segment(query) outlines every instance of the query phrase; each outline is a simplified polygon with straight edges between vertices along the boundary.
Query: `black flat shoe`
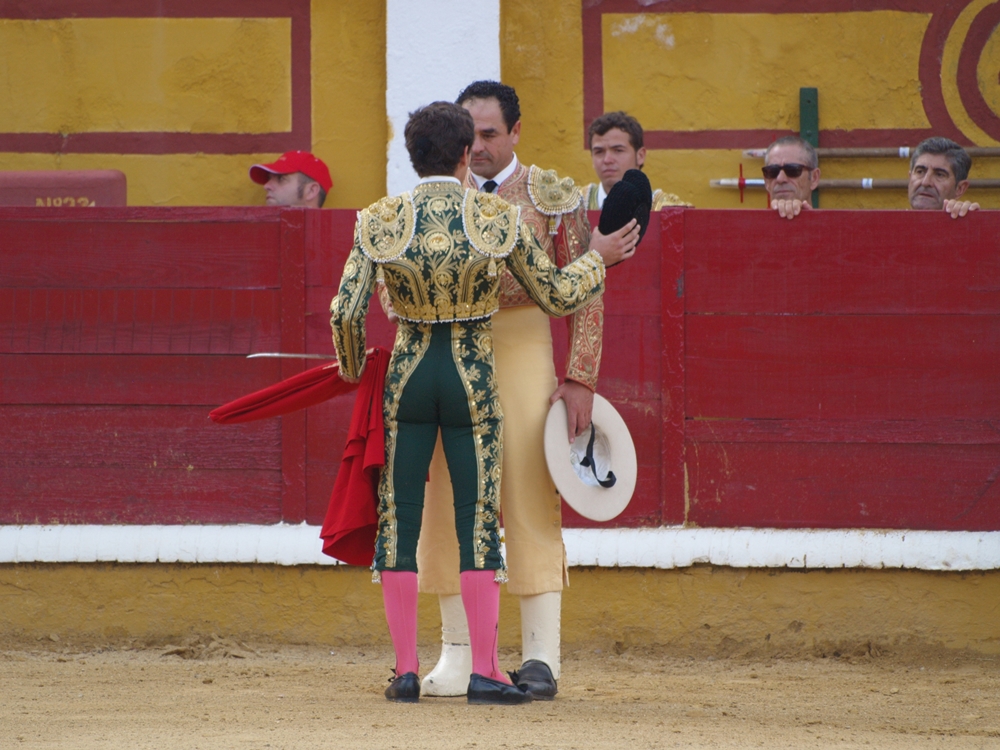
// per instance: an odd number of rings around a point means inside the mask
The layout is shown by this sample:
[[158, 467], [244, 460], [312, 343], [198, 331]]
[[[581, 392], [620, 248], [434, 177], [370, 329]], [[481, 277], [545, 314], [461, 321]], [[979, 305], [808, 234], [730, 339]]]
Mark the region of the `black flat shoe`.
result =
[[420, 682], [416, 673], [409, 672], [391, 679], [391, 684], [385, 689], [385, 696], [388, 700], [398, 702], [418, 702], [420, 693]]
[[467, 701], [471, 704], [518, 704], [532, 702], [532, 697], [517, 687], [497, 680], [473, 673], [470, 678], [467, 694]]
[[520, 670], [509, 673], [515, 685], [521, 690], [529, 694], [536, 700], [552, 700], [557, 693], [557, 684], [548, 665], [541, 661], [532, 659], [524, 662]]

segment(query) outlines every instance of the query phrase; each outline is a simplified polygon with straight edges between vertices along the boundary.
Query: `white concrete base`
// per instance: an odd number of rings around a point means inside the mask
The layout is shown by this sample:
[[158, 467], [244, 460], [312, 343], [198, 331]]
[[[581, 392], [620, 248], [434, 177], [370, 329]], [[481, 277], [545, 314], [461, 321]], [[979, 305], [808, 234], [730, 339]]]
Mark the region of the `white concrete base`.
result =
[[[563, 529], [569, 566], [677, 568], [703, 564], [743, 568], [904, 568], [947, 571], [1000, 569], [1000, 532], [931, 531], [729, 529], [661, 527], [636, 529]], [[318, 526], [280, 524], [271, 526], [245, 525], [112, 526], [90, 525], [46, 525], [0, 526], [0, 563], [253, 563], [287, 565], [335, 565], [340, 563], [322, 554]]]

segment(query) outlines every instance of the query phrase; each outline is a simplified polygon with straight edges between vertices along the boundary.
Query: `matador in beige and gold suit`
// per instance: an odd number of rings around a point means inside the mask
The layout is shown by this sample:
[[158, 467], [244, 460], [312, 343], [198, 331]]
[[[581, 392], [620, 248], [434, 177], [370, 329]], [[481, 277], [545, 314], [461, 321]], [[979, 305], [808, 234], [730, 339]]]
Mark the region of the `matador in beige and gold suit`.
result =
[[[561, 499], [547, 471], [544, 449], [544, 427], [552, 396], [560, 387], [556, 376], [549, 318], [536, 306], [509, 272], [501, 280], [500, 310], [493, 318], [494, 349], [500, 400], [505, 419], [505, 432], [501, 505], [509, 577], [508, 592], [520, 598], [522, 633], [522, 665], [514, 681], [537, 699], [553, 698], [560, 669], [560, 616], [562, 588], [568, 584], [566, 555], [561, 532]], [[521, 218], [552, 261], [562, 268], [589, 251], [591, 230], [580, 191], [570, 178], [559, 178], [555, 172], [521, 164], [511, 150], [520, 128], [519, 110], [510, 125], [510, 100], [518, 107], [512, 88], [493, 82], [475, 82], [457, 100], [472, 113], [477, 128], [468, 187], [496, 194], [521, 209]], [[461, 607], [451, 488], [439, 442], [432, 462], [417, 553], [421, 591], [440, 595], [444, 646], [438, 667], [423, 679], [423, 695], [454, 695], [463, 693], [468, 680], [468, 638]], [[567, 318], [569, 338], [566, 379], [589, 389], [589, 400], [596, 386], [601, 357], [604, 307], [599, 297]], [[632, 242], [632, 236], [616, 241]]]

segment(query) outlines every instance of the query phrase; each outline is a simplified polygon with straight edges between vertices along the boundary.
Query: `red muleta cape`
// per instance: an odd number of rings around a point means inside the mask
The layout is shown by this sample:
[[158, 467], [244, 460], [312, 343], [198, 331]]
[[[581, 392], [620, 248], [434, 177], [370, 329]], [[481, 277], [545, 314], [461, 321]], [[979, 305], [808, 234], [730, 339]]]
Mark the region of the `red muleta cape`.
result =
[[324, 553], [349, 564], [367, 566], [372, 563], [378, 522], [377, 505], [377, 489], [381, 470], [384, 465], [384, 431], [382, 407], [385, 376], [390, 356], [387, 350], [377, 347], [367, 353], [365, 369], [360, 384], [347, 383], [340, 379], [338, 363], [333, 363], [316, 367], [219, 407], [210, 413], [210, 419], [221, 424], [235, 424], [290, 413], [357, 389], [347, 441], [321, 532]]

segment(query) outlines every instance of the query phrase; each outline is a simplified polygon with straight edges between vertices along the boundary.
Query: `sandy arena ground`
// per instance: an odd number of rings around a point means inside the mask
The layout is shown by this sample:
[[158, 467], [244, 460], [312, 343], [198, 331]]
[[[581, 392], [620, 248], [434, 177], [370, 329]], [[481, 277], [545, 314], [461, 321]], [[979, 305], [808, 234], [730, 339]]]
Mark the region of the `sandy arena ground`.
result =
[[[557, 700], [515, 707], [468, 706], [463, 698], [426, 699], [415, 705], [388, 704], [382, 695], [393, 659], [389, 650], [244, 643], [212, 636], [161, 646], [70, 644], [51, 639], [28, 644], [0, 642], [0, 748], [211, 750], [218, 748], [407, 748], [768, 748], [1000, 748], [1000, 659], [964, 653], [917, 657], [875, 653], [853, 658], [747, 659], [678, 658], [649, 653], [580, 650], [567, 654]], [[432, 665], [436, 652], [421, 648], [422, 664]], [[512, 668], [518, 655], [505, 652], [500, 663]]]

